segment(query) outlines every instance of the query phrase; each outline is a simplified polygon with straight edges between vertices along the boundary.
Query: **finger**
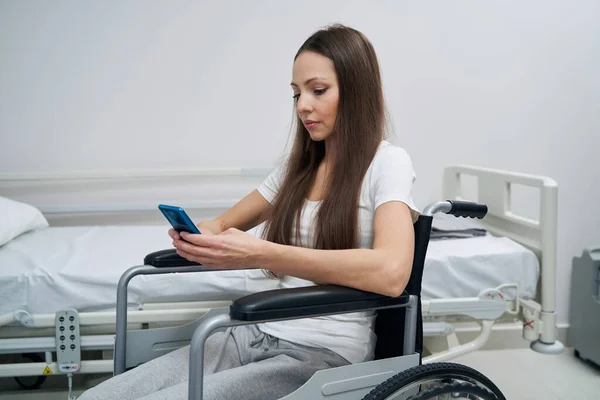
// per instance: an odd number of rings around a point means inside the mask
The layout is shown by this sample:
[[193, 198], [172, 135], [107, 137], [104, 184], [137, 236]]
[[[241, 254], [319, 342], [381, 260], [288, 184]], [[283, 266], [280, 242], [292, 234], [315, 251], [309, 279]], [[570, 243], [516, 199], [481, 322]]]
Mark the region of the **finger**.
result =
[[213, 247], [217, 248], [220, 247], [220, 240], [214, 235], [192, 234], [185, 232], [181, 232], [182, 239], [186, 241], [194, 244], [198, 246], [209, 247]]
[[178, 255], [184, 258], [189, 261], [201, 263], [202, 264], [197, 256], [194, 255], [178, 249], [176, 251]]
[[177, 249], [196, 256], [208, 257], [209, 258], [214, 258], [214, 252], [213, 248], [198, 246], [183, 240], [174, 240], [174, 245]]
[[212, 259], [194, 255], [181, 250], [177, 250], [177, 254], [186, 259], [193, 262], [196, 262], [204, 266], [211, 268], [217, 269], [221, 269], [225, 268], [225, 266], [218, 263], [215, 263]]
[[168, 232], [170, 237], [173, 239], [180, 239], [180, 237], [178, 233], [172, 228], [170, 228]]

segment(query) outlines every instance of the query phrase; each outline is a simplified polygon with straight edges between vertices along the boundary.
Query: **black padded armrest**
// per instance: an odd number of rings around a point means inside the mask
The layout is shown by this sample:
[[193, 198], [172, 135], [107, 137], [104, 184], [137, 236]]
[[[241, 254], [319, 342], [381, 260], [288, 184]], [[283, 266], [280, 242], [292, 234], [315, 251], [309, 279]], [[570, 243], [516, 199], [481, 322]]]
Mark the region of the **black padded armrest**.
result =
[[[189, 266], [201, 266], [201, 264], [194, 262], [192, 262], [184, 258], [177, 254], [175, 249], [168, 249], [155, 252], [148, 254], [144, 259], [144, 265], [155, 266], [153, 267], [160, 268], [178, 267]], [[210, 268], [204, 267], [209, 271], [213, 271], [215, 270]]]
[[170, 268], [191, 267], [195, 267], [190, 269], [175, 271], [178, 272], [206, 272], [229, 271], [233, 269], [223, 268], [216, 269], [204, 266], [200, 263], [192, 262], [178, 255], [175, 249], [167, 249], [148, 254], [144, 259], [144, 265], [152, 266], [156, 268]]
[[272, 290], [248, 295], [235, 300], [230, 307], [230, 317], [237, 320], [248, 321], [261, 321], [285, 318], [291, 319], [323, 315], [339, 314], [347, 312], [362, 311], [403, 305], [408, 303], [408, 293], [397, 297], [390, 297], [340, 286], [332, 285], [319, 285], [297, 288]]

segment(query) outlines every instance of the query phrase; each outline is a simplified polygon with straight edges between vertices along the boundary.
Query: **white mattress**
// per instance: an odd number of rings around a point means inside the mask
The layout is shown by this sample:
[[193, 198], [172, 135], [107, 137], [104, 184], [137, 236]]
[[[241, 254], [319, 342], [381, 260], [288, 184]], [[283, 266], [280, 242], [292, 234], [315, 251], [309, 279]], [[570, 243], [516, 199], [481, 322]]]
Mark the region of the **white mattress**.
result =
[[[34, 313], [53, 313], [60, 308], [74, 308], [81, 312], [114, 310], [117, 284], [122, 273], [133, 266], [142, 264], [145, 255], [159, 250], [173, 248], [165, 226], [128, 226], [124, 227], [53, 227], [25, 234], [0, 247], [0, 315], [19, 309]], [[129, 284], [129, 302], [131, 307], [141, 303], [192, 300], [220, 300], [229, 297], [223, 295], [223, 288], [238, 288], [233, 296], [246, 293], [251, 282], [243, 271], [222, 271], [217, 273], [173, 274], [134, 277]]]
[[[539, 261], [535, 254], [518, 243], [506, 237], [497, 237], [487, 234], [485, 236], [459, 239], [431, 240], [429, 243], [423, 276], [421, 295], [423, 299], [469, 297], [475, 297], [484, 289], [493, 288], [506, 283], [518, 283], [520, 296], [524, 298], [535, 298], [537, 286], [540, 275], [540, 266]], [[444, 214], [437, 214], [433, 222], [433, 226], [442, 229], [456, 229], [483, 228], [479, 221], [467, 218], [458, 218]], [[514, 298], [515, 293], [511, 290], [502, 290], [508, 298]]]
[[[0, 248], [0, 315], [17, 310], [25, 310], [33, 314], [55, 313], [58, 309], [74, 308], [81, 312], [114, 310], [117, 284], [122, 273], [132, 266], [142, 264], [145, 255], [158, 250], [173, 248], [166, 227], [145, 226], [121, 227], [52, 227], [22, 235]], [[483, 289], [514, 282], [519, 284], [522, 296], [533, 298], [539, 276], [539, 264], [534, 254], [508, 238], [483, 237], [430, 242], [423, 280], [423, 298], [474, 297]], [[253, 283], [262, 279], [262, 271], [223, 271], [214, 273], [174, 274], [135, 277], [129, 285], [129, 299], [130, 307], [149, 302], [220, 300], [239, 296], [253, 291]], [[226, 290], [231, 293], [225, 296], [222, 290]]]

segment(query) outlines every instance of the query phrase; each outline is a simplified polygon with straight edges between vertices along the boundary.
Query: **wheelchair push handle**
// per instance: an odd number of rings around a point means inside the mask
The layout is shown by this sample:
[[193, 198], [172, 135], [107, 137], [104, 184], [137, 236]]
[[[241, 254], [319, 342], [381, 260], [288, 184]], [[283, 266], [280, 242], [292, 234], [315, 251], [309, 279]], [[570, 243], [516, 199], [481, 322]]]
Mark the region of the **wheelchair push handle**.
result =
[[458, 201], [454, 200], [450, 200], [448, 201], [452, 206], [451, 210], [447, 213], [454, 215], [458, 217], [466, 217], [482, 219], [487, 215], [488, 209], [486, 205], [473, 202]]
[[439, 212], [442, 212], [453, 215], [457, 217], [465, 217], [481, 219], [485, 217], [488, 211], [488, 207], [486, 205], [473, 202], [450, 200], [443, 201], [432, 204], [425, 208], [422, 215], [431, 216]]

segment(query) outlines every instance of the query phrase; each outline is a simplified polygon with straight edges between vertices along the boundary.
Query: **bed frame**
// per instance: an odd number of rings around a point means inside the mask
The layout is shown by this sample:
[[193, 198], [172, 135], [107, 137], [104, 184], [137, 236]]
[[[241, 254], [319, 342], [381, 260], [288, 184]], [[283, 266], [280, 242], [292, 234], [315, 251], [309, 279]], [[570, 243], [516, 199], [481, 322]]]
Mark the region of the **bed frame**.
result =
[[[522, 337], [530, 342], [533, 350], [543, 353], [561, 353], [565, 348], [557, 338], [555, 304], [557, 220], [557, 183], [550, 178], [471, 166], [458, 165], [444, 168], [443, 198], [480, 202], [488, 206], [488, 215], [481, 222], [491, 234], [508, 237], [534, 252], [540, 261], [541, 277], [537, 299], [524, 299], [519, 297], [509, 300], [501, 294], [508, 288], [519, 288], [511, 281], [499, 287], [483, 290], [477, 297], [465, 298], [424, 300], [422, 304], [424, 321], [434, 321], [424, 323], [424, 335], [445, 338], [448, 348], [425, 357], [423, 363], [448, 360], [481, 348], [487, 341], [494, 325], [507, 315], [522, 320]], [[0, 317], [0, 357], [24, 353], [44, 354], [43, 359], [23, 362], [0, 364], [0, 377], [40, 376], [59, 373], [53, 353], [56, 349], [54, 314], [32, 315], [18, 310]], [[113, 373], [112, 351], [114, 344], [116, 312], [79, 313], [81, 338], [82, 360], [78, 373]], [[128, 330], [182, 325], [198, 318], [213, 308], [227, 306], [230, 301], [208, 302], [148, 303], [128, 312]], [[511, 207], [515, 184], [540, 191], [534, 200], [539, 210], [538, 218], [520, 216]], [[463, 344], [459, 344], [452, 322], [454, 317], [465, 318], [479, 322], [481, 328], [478, 338]], [[477, 178], [477, 190], [467, 187], [465, 177]], [[440, 318], [448, 319], [439, 323]]]
[[[478, 297], [467, 299], [439, 299], [423, 301], [424, 321], [439, 316], [468, 316], [477, 320], [481, 327], [480, 334], [473, 341], [460, 345], [451, 324], [443, 323], [430, 329], [430, 336], [444, 336], [447, 340], [448, 350], [424, 358], [423, 363], [444, 361], [477, 350], [487, 342], [494, 325], [502, 315], [512, 315], [522, 320], [522, 337], [531, 342], [530, 346], [535, 351], [548, 354], [556, 354], [564, 352], [564, 345], [557, 339], [556, 316], [555, 310], [556, 282], [557, 216], [558, 185], [552, 178], [472, 166], [459, 165], [447, 167], [444, 171], [444, 199], [476, 201], [488, 205], [488, 214], [480, 223], [493, 235], [507, 237], [529, 249], [537, 256], [541, 267], [541, 277], [535, 299], [526, 299], [518, 296], [513, 300], [506, 299], [502, 294], [503, 290], [513, 287], [518, 294], [518, 284], [509, 282], [499, 287], [483, 290]], [[522, 195], [522, 190], [529, 192], [528, 199], [537, 216], [525, 216], [513, 208], [512, 198]]]

